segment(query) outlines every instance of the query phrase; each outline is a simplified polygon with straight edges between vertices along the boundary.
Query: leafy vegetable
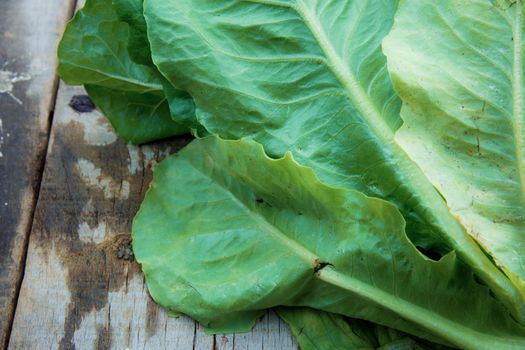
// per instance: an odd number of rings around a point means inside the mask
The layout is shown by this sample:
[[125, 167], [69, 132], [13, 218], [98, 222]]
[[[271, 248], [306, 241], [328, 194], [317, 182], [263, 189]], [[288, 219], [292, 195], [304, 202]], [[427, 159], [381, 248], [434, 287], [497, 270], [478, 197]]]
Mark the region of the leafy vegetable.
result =
[[127, 141], [137, 144], [148, 142], [187, 132], [187, 128], [179, 124], [175, 123], [171, 120], [169, 106], [164, 97], [159, 97], [152, 94], [141, 94], [107, 88], [101, 86], [87, 85], [86, 90], [96, 105], [107, 115], [111, 115], [110, 120], [113, 127], [119, 131], [119, 135]]
[[370, 327], [360, 327], [360, 323], [356, 325], [355, 329], [341, 316], [312, 309], [304, 308], [299, 313], [296, 308], [280, 307], [276, 309], [279, 316], [288, 323], [302, 350], [329, 349], [339, 350], [348, 349], [372, 349], [376, 347], [373, 336], [370, 331]]
[[[128, 87], [124, 84], [115, 89], [105, 87], [107, 80], [94, 81], [91, 72], [103, 69], [105, 62], [112, 62], [119, 66], [121, 61], [130, 66], [132, 71], [137, 67], [151, 75], [156, 68], [152, 65], [144, 18], [142, 12], [142, 0], [114, 0], [111, 5], [109, 1], [87, 0], [86, 5], [69, 25], [60, 48], [60, 70], [63, 78], [72, 83], [78, 84], [83, 83], [101, 85], [86, 85], [87, 92], [94, 101], [106, 114], [121, 137], [134, 143], [141, 143], [163, 138], [186, 130], [170, 122], [167, 117], [169, 113], [166, 101], [160, 97], [160, 86], [155, 87], [155, 93], [138, 93], [126, 91]], [[158, 79], [152, 78], [156, 85], [161, 84], [169, 103], [175, 120], [195, 129], [198, 134], [205, 134], [204, 128], [196, 123], [191, 103], [179, 98], [180, 92], [160, 77]], [[114, 35], [112, 30], [100, 30], [100, 26], [126, 28], [122, 21], [129, 25], [129, 35]], [[82, 42], [82, 55], [77, 55], [70, 49], [77, 46]], [[289, 318], [296, 312], [299, 316], [303, 311], [299, 308], [287, 311]], [[147, 74], [134, 77], [137, 81], [147, 83]], [[95, 55], [86, 58], [86, 54], [104, 52], [104, 60]], [[128, 56], [122, 49], [127, 39]], [[123, 77], [134, 75], [120, 72]], [[118, 57], [112, 57], [114, 52], [119, 52]], [[149, 67], [134, 64], [132, 61]], [[78, 66], [78, 59], [83, 59]], [[100, 40], [92, 40], [94, 36]], [[68, 63], [69, 58], [74, 62]]]
[[483, 279], [520, 320], [525, 321], [524, 295], [518, 291], [521, 285], [513, 285], [469, 236], [425, 175], [395, 140], [394, 135], [400, 125], [399, 102], [392, 87], [380, 45], [391, 26], [398, 1], [390, 0], [322, 0], [256, 0], [246, 1], [224, 0], [145, 0], [144, 10], [154, 62], [171, 84], [190, 93], [197, 106], [197, 117], [207, 130], [227, 138], [250, 137], [263, 144], [271, 155], [281, 156], [289, 150], [300, 163], [312, 167], [326, 184], [362, 191], [368, 195], [392, 201], [406, 218], [410, 237], [417, 245], [443, 253], [451, 249]]
[[[163, 90], [163, 79], [154, 66], [140, 65], [131, 60], [126, 47], [129, 36], [129, 27], [126, 23], [119, 21], [110, 0], [88, 1], [82, 10], [78, 12], [68, 26], [59, 47], [59, 75], [69, 84], [85, 84], [89, 94], [110, 120], [112, 124], [121, 137], [134, 143], [141, 143], [187, 132], [187, 127], [171, 119], [169, 105]], [[176, 107], [175, 114], [181, 116], [182, 120], [193, 117], [194, 113], [193, 102], [185, 92], [170, 93], [170, 104]]]
[[356, 191], [331, 188], [321, 184], [311, 169], [299, 166], [288, 152], [282, 159], [272, 160], [265, 155], [261, 146], [250, 140], [224, 141], [213, 136], [195, 141], [176, 156], [167, 159], [156, 168], [153, 183], [134, 222], [133, 230], [134, 252], [145, 273], [152, 298], [167, 308], [192, 316], [212, 331], [247, 331], [264, 309], [278, 305], [305, 306], [370, 320], [434, 341], [441, 339], [464, 348], [487, 349], [519, 349], [525, 346], [524, 330], [510, 316], [505, 308], [489, 294], [488, 289], [475, 281], [471, 272], [450, 253], [437, 262], [425, 258], [410, 242], [404, 232], [404, 220], [394, 206], [382, 200], [367, 197]]
[[112, 3], [119, 19], [129, 25], [130, 30], [128, 46], [128, 51], [131, 57], [135, 62], [146, 65], [152, 65], [151, 51], [149, 47], [149, 42], [147, 36], [147, 28], [144, 16], [143, 15], [143, 0], [113, 0]]
[[525, 57], [525, 6], [521, 0], [501, 11], [484, 0], [446, 0], [437, 2], [429, 0], [406, 0], [401, 4], [393, 30], [386, 40], [384, 46], [397, 91], [404, 101], [402, 116], [405, 123], [397, 135], [397, 140], [422, 169], [447, 201], [449, 208], [470, 233], [520, 289], [525, 296], [525, 80], [524, 75]]
[[444, 350], [449, 348], [435, 344], [430, 344], [418, 339], [414, 339], [401, 332], [375, 324], [360, 320], [346, 318], [342, 316], [307, 308], [278, 307], [276, 310], [280, 317], [290, 324], [292, 331], [302, 350], [330, 349], [335, 350], [368, 350], [372, 349], [387, 350]]
[[523, 60], [524, 1], [490, 0], [365, 0], [89, 0], [68, 26], [59, 49], [59, 73], [70, 84], [82, 84], [124, 139], [139, 144], [191, 131], [196, 135], [217, 134], [237, 141], [208, 137], [194, 141], [185, 151], [161, 164], [134, 224], [134, 251], [145, 272], [151, 294], [173, 314], [184, 312], [203, 322], [210, 332], [247, 331], [265, 308], [278, 306], [278, 313], [289, 323], [303, 349], [444, 349], [449, 345], [475, 349], [525, 349], [525, 320], [525, 239], [525, 128]]

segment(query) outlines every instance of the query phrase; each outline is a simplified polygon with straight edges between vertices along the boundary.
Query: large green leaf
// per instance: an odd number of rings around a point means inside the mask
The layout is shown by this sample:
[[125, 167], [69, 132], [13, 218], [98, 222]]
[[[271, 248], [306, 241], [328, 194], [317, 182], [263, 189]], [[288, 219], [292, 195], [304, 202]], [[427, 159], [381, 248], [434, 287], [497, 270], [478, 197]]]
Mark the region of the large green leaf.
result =
[[389, 59], [389, 68], [394, 78], [396, 88], [404, 101], [402, 116], [405, 122], [396, 139], [424, 171], [446, 199], [451, 211], [513, 281], [525, 294], [525, 87], [524, 68], [525, 36], [524, 4], [522, 0], [514, 1], [514, 5], [503, 10], [496, 7], [488, 0], [405, 0], [401, 4], [393, 31], [385, 41], [384, 46]]
[[209, 131], [227, 138], [250, 137], [262, 143], [271, 155], [281, 156], [290, 149], [297, 161], [313, 168], [323, 181], [332, 185], [359, 190], [369, 195], [389, 200], [396, 204], [407, 220], [409, 235], [416, 244], [442, 252], [454, 249], [514, 312], [519, 319], [525, 321], [525, 298], [498, 268], [490, 261], [457, 221], [429, 180], [396, 142], [393, 135], [401, 123], [399, 116], [399, 102], [392, 87], [380, 45], [383, 38], [390, 29], [397, 4], [396, 0], [249, 0], [145, 0], [144, 8], [154, 62], [171, 84], [188, 91], [195, 99], [198, 119]]
[[195, 141], [178, 154], [162, 162], [155, 170], [154, 179], [133, 225], [133, 240], [135, 256], [142, 265], [152, 297], [168, 309], [190, 315], [214, 332], [247, 331], [264, 309], [280, 305], [305, 306], [369, 320], [431, 340], [441, 338], [458, 346], [471, 349], [522, 349], [525, 345], [525, 334], [501, 303], [492, 297], [486, 287], [476, 282], [470, 269], [457, 261], [453, 252], [436, 262], [424, 257], [410, 242], [404, 232], [405, 222], [396, 207], [385, 201], [367, 197], [356, 191], [331, 188], [321, 184], [311, 169], [298, 166], [289, 152], [279, 161], [268, 158], [259, 144], [249, 140], [223, 141], [213, 136]]
[[58, 50], [59, 60], [58, 70], [61, 77], [67, 84], [85, 84], [88, 92], [95, 102], [109, 119], [119, 135], [126, 140], [136, 143], [141, 143], [188, 132], [188, 127], [172, 121], [170, 113], [170, 105], [178, 105], [178, 110], [173, 111], [182, 118], [193, 118], [194, 112], [193, 103], [187, 94], [179, 90], [177, 94], [171, 94], [169, 104], [163, 92], [163, 79], [155, 67], [137, 64], [131, 59], [127, 49], [129, 34], [129, 26], [118, 19], [110, 0], [88, 0], [85, 5], [68, 25]]

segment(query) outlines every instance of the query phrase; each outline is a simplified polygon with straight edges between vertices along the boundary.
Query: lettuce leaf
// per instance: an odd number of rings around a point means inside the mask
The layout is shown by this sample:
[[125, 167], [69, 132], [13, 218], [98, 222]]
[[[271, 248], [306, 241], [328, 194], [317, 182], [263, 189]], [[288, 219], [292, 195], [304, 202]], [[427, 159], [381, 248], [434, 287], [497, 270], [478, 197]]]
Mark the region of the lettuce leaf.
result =
[[193, 100], [184, 92], [178, 90], [170, 95], [169, 102], [164, 93], [164, 79], [153, 65], [149, 66], [138, 64], [131, 59], [127, 49], [129, 37], [129, 25], [119, 20], [110, 0], [88, 0], [83, 8], [79, 11], [68, 25], [58, 49], [59, 62], [58, 73], [66, 83], [74, 85], [84, 84], [88, 93], [95, 103], [109, 119], [119, 136], [132, 143], [142, 143], [189, 132], [187, 126], [173, 121], [170, 111], [171, 106], [178, 108], [171, 111], [182, 120], [194, 118]]
[[135, 255], [145, 274], [151, 296], [168, 310], [181, 312], [195, 318], [212, 332], [237, 332], [249, 330], [264, 310], [279, 305], [304, 306], [372, 321], [433, 341], [443, 340], [459, 347], [481, 349], [522, 349], [525, 345], [525, 331], [510, 315], [504, 306], [490, 295], [488, 288], [476, 282], [470, 269], [457, 260], [452, 252], [437, 262], [426, 258], [411, 243], [404, 232], [405, 222], [395, 206], [380, 199], [370, 198], [356, 191], [331, 188], [322, 184], [310, 168], [299, 166], [288, 152], [282, 159], [274, 160], [266, 156], [261, 145], [249, 140], [228, 141], [208, 137], [194, 141], [179, 153], [160, 163], [155, 170], [153, 181], [133, 225], [133, 244]]
[[372, 327], [365, 322], [355, 321], [355, 327], [351, 324], [347, 322], [343, 316], [308, 308], [303, 308], [299, 309], [291, 307], [280, 307], [275, 310], [281, 318], [290, 325], [291, 330], [302, 350], [307, 350], [328, 349], [339, 350], [354, 349], [367, 350], [376, 348], [377, 344], [372, 333]]
[[351, 319], [335, 314], [308, 308], [278, 307], [275, 312], [288, 323], [302, 350], [317, 350], [321, 349], [340, 350], [370, 350], [374, 349], [383, 350], [445, 350], [450, 348], [440, 345], [426, 342], [395, 330], [361, 320]]
[[495, 7], [487, 0], [445, 0], [437, 2], [429, 0], [404, 0], [400, 7], [393, 30], [384, 43], [396, 89], [404, 101], [402, 116], [405, 123], [396, 136], [398, 142], [427, 175], [446, 200], [451, 211], [463, 225], [521, 291], [525, 296], [525, 79], [524, 74], [525, 58], [525, 7], [523, 1], [515, 1], [514, 5], [503, 10]]
[[119, 19], [129, 25], [129, 32], [128, 51], [132, 59], [139, 64], [152, 65], [151, 51], [147, 35], [147, 28], [144, 16], [143, 15], [143, 0], [112, 0], [113, 6]]
[[398, 144], [394, 136], [401, 123], [399, 115], [400, 102], [393, 89], [380, 43], [390, 29], [398, 1], [388, 0], [357, 1], [353, 0], [252, 0], [248, 1], [218, 0], [145, 0], [144, 9], [154, 63], [173, 86], [188, 91], [195, 101], [198, 121], [209, 131], [227, 138], [249, 137], [259, 141], [272, 156], [282, 156], [289, 150], [300, 163], [312, 167], [324, 182], [331, 185], [355, 190], [393, 202], [406, 218], [410, 237], [416, 245], [443, 253], [453, 249], [521, 320], [525, 321], [525, 297], [493, 263], [450, 212], [445, 202], [418, 166]]
[[[165, 121], [170, 112], [164, 99], [157, 94], [128, 92], [123, 90], [107, 88], [103, 82], [98, 85], [86, 85], [86, 90], [98, 107], [108, 115], [116, 131], [125, 139], [134, 143], [142, 143], [167, 137], [177, 132], [172, 130], [173, 124]], [[84, 31], [89, 35], [94, 32], [93, 28], [99, 26], [104, 22], [110, 22], [117, 26], [123, 26], [120, 21], [129, 24], [129, 33], [127, 45], [128, 56], [122, 51], [119, 58], [131, 66], [140, 67], [144, 65], [154, 69], [151, 59], [146, 30], [146, 25], [142, 11], [142, 0], [113, 0], [111, 6], [109, 1], [103, 2], [92, 0], [88, 0], [86, 7], [76, 16], [83, 16], [82, 21], [75, 19], [71, 24], [65, 35], [70, 35], [74, 30], [79, 41], [85, 39]], [[171, 104], [171, 112], [175, 120], [196, 129], [198, 134], [203, 134], [203, 128], [198, 125], [192, 110], [186, 110], [188, 103], [181, 103], [177, 98], [178, 91], [163, 79], [160, 79], [166, 96]], [[309, 314], [308, 321], [315, 323], [315, 315], [325, 315], [323, 313], [311, 311], [307, 313], [301, 308], [287, 309], [287, 319], [289, 323], [302, 320], [302, 315]], [[107, 47], [117, 47], [116, 52], [126, 41], [125, 36], [113, 35], [107, 35], [103, 32], [96, 35], [104, 38]], [[83, 50], [87, 52], [101, 51], [101, 41], [84, 41]], [[70, 56], [68, 45], [72, 42], [66, 40], [61, 51], [61, 62], [65, 62], [65, 57]], [[92, 64], [92, 69], [102, 67], [102, 61], [96, 57], [97, 61]], [[78, 72], [79, 66], [71, 72], [63, 75], [66, 79]], [[87, 73], [88, 79], [92, 79], [91, 74]], [[93, 80], [81, 80], [85, 82], [93, 82]], [[119, 18], [112, 15], [113, 10]], [[130, 59], [138, 64], [134, 66]], [[137, 76], [138, 80], [145, 78]], [[90, 9], [95, 6], [96, 10]]]

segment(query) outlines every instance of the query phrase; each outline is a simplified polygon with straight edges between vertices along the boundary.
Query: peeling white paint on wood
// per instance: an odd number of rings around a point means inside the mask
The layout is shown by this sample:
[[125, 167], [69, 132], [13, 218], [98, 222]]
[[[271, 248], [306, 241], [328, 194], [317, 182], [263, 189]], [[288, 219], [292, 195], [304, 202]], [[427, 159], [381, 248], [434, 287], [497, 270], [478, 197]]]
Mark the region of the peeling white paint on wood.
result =
[[103, 191], [105, 199], [110, 199], [114, 198], [127, 199], [129, 196], [130, 186], [129, 182], [125, 180], [120, 183], [117, 182], [109, 176], [103, 175], [101, 169], [95, 166], [91, 161], [84, 159], [78, 159], [76, 166], [82, 179], [84, 180], [87, 185], [98, 188]]
[[[84, 114], [81, 118], [85, 127], [84, 138], [87, 144], [98, 146], [110, 145], [118, 140], [117, 136], [114, 132], [110, 124], [107, 119], [98, 112], [93, 112]], [[93, 127], [86, 127], [86, 123], [93, 123], [91, 116], [99, 114], [94, 123]]]
[[27, 81], [31, 79], [31, 75], [24, 73], [18, 73], [3, 69], [0, 69], [0, 94], [7, 94], [16, 102], [20, 105], [24, 104], [19, 98], [14, 95], [13, 90], [16, 83], [24, 81]]
[[155, 159], [155, 153], [152, 148], [151, 146], [147, 145], [143, 146], [142, 145], [141, 149], [144, 159], [144, 164], [154, 166], [156, 163], [154, 157]]
[[143, 145], [145, 146], [141, 146], [141, 151], [143, 155], [144, 166], [148, 166], [152, 168], [156, 166], [157, 162], [156, 162], [155, 158], [158, 158], [163, 159], [173, 153], [171, 147], [167, 147], [164, 149], [160, 151], [156, 152], [153, 150], [152, 146], [148, 145]]
[[84, 222], [79, 224], [78, 231], [78, 235], [80, 240], [86, 243], [93, 243], [97, 244], [103, 242], [106, 236], [106, 229], [107, 231], [106, 223], [103, 221], [94, 227], [90, 227], [88, 223]]
[[129, 173], [133, 175], [138, 173], [142, 168], [141, 163], [141, 152], [140, 147], [130, 144], [128, 144], [127, 147], [129, 156], [129, 160], [128, 169]]
[[97, 111], [81, 114], [72, 110], [71, 110], [68, 118], [62, 118], [61, 122], [73, 123], [73, 124], [82, 128], [84, 132], [84, 142], [89, 145], [98, 146], [102, 146], [109, 145], [117, 141], [118, 137], [113, 131], [111, 126], [104, 116], [103, 116]]
[[4, 157], [3, 156], [2, 149], [2, 147], [4, 143], [4, 134], [3, 125], [3, 121], [4, 120], [0, 119], [0, 158]]

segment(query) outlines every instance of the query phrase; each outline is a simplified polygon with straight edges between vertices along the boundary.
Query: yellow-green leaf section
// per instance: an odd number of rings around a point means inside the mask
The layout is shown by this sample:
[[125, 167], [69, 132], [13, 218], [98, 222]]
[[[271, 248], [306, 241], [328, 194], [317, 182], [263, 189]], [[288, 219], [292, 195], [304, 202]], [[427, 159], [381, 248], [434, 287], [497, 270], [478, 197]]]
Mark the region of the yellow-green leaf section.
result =
[[525, 295], [525, 86], [524, 70], [525, 32], [524, 4], [522, 0], [514, 1], [510, 7], [497, 7], [487, 0], [403, 0], [400, 5], [392, 32], [384, 41], [384, 48], [396, 89], [403, 100], [402, 117], [405, 123], [397, 135], [397, 140], [424, 171], [445, 198], [450, 209], [466, 229], [493, 258]]

